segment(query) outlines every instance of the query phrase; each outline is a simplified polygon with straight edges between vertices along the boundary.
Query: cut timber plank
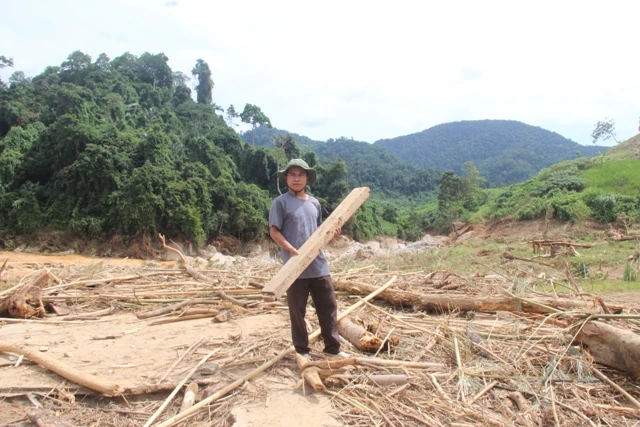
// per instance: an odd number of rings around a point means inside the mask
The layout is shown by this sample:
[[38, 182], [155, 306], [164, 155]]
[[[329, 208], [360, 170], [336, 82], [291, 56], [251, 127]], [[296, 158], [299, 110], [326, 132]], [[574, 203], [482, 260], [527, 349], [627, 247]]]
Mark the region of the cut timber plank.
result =
[[321, 249], [329, 243], [335, 236], [334, 231], [336, 227], [342, 227], [362, 204], [368, 199], [370, 191], [368, 187], [360, 187], [353, 190], [302, 246], [298, 251], [298, 255], [291, 258], [263, 288], [263, 298], [267, 301], [272, 301], [280, 297], [319, 254]]

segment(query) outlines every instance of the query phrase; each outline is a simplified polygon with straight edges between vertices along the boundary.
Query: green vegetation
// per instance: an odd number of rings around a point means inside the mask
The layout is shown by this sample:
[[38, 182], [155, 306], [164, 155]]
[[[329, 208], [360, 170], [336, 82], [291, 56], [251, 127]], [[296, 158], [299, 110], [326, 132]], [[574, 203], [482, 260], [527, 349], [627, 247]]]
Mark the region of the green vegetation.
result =
[[[301, 157], [318, 170], [318, 182], [311, 187], [311, 193], [321, 201], [327, 218], [352, 187], [369, 186], [373, 196], [344, 227], [344, 232], [362, 241], [383, 234], [417, 241], [428, 230], [448, 231], [454, 221], [475, 222], [505, 218], [520, 220], [543, 218], [575, 222], [590, 220], [627, 225], [640, 220], [640, 173], [637, 138], [621, 143], [603, 156], [554, 162], [574, 156], [578, 145], [551, 132], [512, 121], [460, 122], [437, 126], [421, 133], [371, 144], [342, 137], [321, 142], [273, 128], [269, 117], [258, 106], [247, 103], [240, 113], [232, 104], [226, 110], [214, 103], [212, 71], [204, 60], [197, 59], [191, 73], [197, 83], [195, 95], [187, 85], [187, 75], [171, 69], [164, 54], [121, 55], [113, 60], [102, 54], [96, 59], [76, 50], [59, 66], [51, 66], [31, 79], [18, 70], [5, 82], [0, 81], [0, 242], [9, 247], [21, 238], [61, 232], [80, 240], [140, 239], [160, 233], [189, 240], [197, 247], [223, 234], [244, 240], [265, 238], [267, 229], [267, 214], [271, 199], [284, 189], [276, 178], [276, 171], [290, 158]], [[251, 127], [246, 133], [237, 133], [234, 128], [239, 120]], [[14, 60], [0, 55], [0, 67], [14, 67]], [[579, 147], [590, 155], [601, 151], [602, 147]], [[500, 188], [487, 188], [490, 184], [520, 182]], [[427, 167], [447, 167], [440, 173]]]
[[606, 192], [615, 193], [632, 196], [640, 194], [640, 168], [638, 159], [624, 159], [620, 160], [613, 160], [595, 164], [583, 172], [581, 176], [586, 182], [587, 186], [597, 188]]
[[[271, 199], [277, 194], [276, 175], [279, 147], [254, 147], [245, 143], [217, 112], [223, 110], [214, 104], [212, 71], [204, 60], [198, 58], [192, 72], [197, 81], [195, 102], [184, 73], [171, 71], [166, 55], [145, 53], [139, 57], [126, 53], [112, 60], [102, 53], [95, 61], [88, 55], [76, 50], [59, 66], [49, 67], [39, 75], [29, 79], [21, 72], [14, 72], [8, 83], [0, 82], [0, 239], [4, 243], [15, 241], [14, 236], [35, 236], [55, 232], [71, 234], [78, 239], [110, 239], [113, 235], [128, 238], [152, 237], [158, 232], [190, 240], [197, 247], [222, 234], [244, 239], [261, 238], [267, 230], [267, 214]], [[348, 192], [343, 163], [337, 161], [317, 164], [319, 183], [310, 190], [323, 201], [328, 215]], [[256, 127], [270, 124], [268, 117], [255, 105], [247, 104], [240, 115], [231, 106], [227, 113]], [[292, 138], [284, 152], [285, 156], [302, 155]], [[11, 67], [14, 62], [2, 56], [0, 66]], [[303, 153], [313, 158], [314, 153]]]
[[465, 121], [442, 124], [420, 132], [395, 138], [376, 141], [374, 145], [386, 148], [407, 162], [417, 167], [442, 171], [451, 170], [458, 174], [463, 174], [465, 162], [472, 161], [490, 186], [497, 187], [524, 181], [532, 177], [542, 169], [564, 160], [575, 158], [577, 151], [588, 157], [604, 152], [607, 147], [589, 146], [582, 146], [553, 132], [515, 121], [501, 120], [481, 120], [477, 121]]

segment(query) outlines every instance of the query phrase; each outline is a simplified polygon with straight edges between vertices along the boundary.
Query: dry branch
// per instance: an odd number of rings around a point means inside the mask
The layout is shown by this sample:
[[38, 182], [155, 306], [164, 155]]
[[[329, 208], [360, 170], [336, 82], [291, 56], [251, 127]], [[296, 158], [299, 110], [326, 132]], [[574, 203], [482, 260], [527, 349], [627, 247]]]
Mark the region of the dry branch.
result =
[[7, 343], [0, 341], [0, 352], [17, 354], [22, 355], [27, 359], [39, 364], [65, 378], [73, 382], [108, 396], [113, 396], [121, 394], [122, 390], [121, 386], [88, 373], [82, 372], [39, 351], [31, 349], [24, 345]]

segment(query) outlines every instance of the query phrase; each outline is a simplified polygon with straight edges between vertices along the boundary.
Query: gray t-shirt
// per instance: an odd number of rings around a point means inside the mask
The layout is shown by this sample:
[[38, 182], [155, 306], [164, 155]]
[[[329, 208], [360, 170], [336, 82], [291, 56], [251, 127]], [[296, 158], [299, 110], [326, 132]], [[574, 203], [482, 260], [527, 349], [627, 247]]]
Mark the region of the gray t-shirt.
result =
[[[273, 200], [269, 213], [269, 227], [276, 226], [287, 240], [294, 248], [299, 249], [304, 243], [315, 231], [322, 222], [322, 213], [319, 201], [315, 198], [311, 196], [306, 200], [301, 199], [288, 192], [279, 196]], [[316, 278], [330, 275], [328, 262], [321, 251], [320, 253], [304, 271], [300, 274], [299, 278]], [[281, 251], [283, 260], [285, 263], [289, 260], [291, 256], [289, 252], [283, 249]]]

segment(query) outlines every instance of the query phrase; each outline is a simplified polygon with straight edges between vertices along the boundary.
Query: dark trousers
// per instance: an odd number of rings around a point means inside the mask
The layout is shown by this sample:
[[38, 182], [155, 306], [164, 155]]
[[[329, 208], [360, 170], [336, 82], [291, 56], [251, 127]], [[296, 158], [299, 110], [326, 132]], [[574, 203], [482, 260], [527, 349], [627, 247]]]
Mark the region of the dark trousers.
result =
[[314, 303], [325, 346], [324, 353], [338, 354], [340, 350], [340, 345], [337, 320], [337, 304], [331, 276], [318, 277], [320, 278], [302, 279], [297, 279], [287, 291], [287, 299], [291, 323], [291, 329], [293, 344], [298, 353], [309, 353], [309, 340], [306, 325], [304, 320], [306, 312], [307, 301], [310, 293]]

